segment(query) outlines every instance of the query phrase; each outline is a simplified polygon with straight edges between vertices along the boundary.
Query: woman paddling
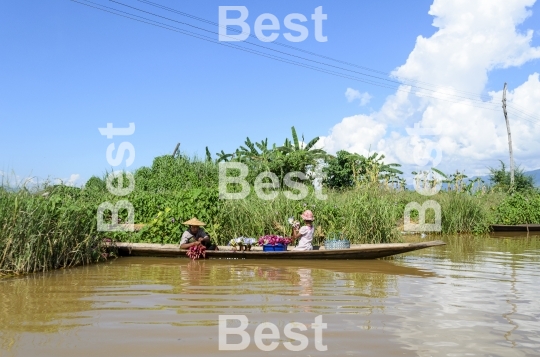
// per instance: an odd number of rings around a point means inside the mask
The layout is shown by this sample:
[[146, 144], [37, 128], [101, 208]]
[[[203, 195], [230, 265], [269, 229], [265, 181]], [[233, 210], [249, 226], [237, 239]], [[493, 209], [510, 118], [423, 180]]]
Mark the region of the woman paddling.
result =
[[301, 218], [305, 221], [305, 225], [300, 228], [293, 227], [292, 240], [300, 238], [297, 246], [292, 250], [299, 251], [313, 250], [312, 243], [314, 230], [313, 223], [314, 218], [313, 213], [309, 210], [307, 210], [302, 213]]

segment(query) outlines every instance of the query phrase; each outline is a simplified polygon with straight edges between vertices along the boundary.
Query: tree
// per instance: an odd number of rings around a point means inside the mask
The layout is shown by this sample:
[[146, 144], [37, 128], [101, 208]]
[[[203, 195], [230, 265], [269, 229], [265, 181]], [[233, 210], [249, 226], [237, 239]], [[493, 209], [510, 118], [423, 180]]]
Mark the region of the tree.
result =
[[385, 164], [384, 161], [385, 155], [374, 153], [367, 157], [362, 155], [342, 150], [336, 153], [336, 157], [332, 157], [327, 160], [327, 165], [322, 171], [326, 173], [326, 177], [323, 181], [328, 187], [340, 189], [350, 187], [364, 183], [372, 183], [384, 181], [387, 184], [397, 185], [402, 186], [404, 181], [397, 176], [404, 173], [397, 169], [400, 165], [395, 163]]
[[92, 176], [86, 183], [84, 187], [89, 190], [104, 191], [106, 191], [106, 184], [104, 180], [96, 176]]
[[307, 154], [306, 157], [314, 162], [317, 159], [323, 159], [327, 157], [327, 153], [321, 149], [314, 149], [315, 144], [319, 141], [320, 137], [316, 137], [304, 145], [304, 138], [302, 135], [302, 145], [300, 144], [295, 127], [294, 126], [291, 128], [292, 136], [292, 142], [287, 138], [283, 146], [279, 147], [278, 150], [285, 154], [289, 154], [297, 152], [302, 152]]
[[[494, 186], [495, 189], [507, 190], [511, 190], [511, 175], [509, 171], [506, 171], [506, 167], [504, 163], [500, 160], [501, 166], [499, 169], [495, 168], [490, 168], [490, 180]], [[514, 185], [513, 189], [517, 192], [522, 192], [534, 189], [534, 179], [531, 175], [526, 175], [521, 168], [518, 167], [514, 173]]]
[[328, 160], [326, 166], [322, 169], [326, 176], [323, 180], [323, 184], [330, 188], [336, 189], [340, 189], [352, 187], [355, 185], [353, 170], [353, 160], [351, 160], [351, 154], [343, 149], [337, 152], [335, 157]]
[[319, 137], [314, 138], [304, 145], [299, 141], [296, 129], [292, 126], [292, 140], [286, 139], [283, 146], [278, 147], [274, 144], [270, 148], [267, 139], [256, 142], [247, 137], [243, 144], [232, 154], [226, 154], [225, 152], [217, 153], [217, 162], [237, 161], [245, 164], [249, 167], [248, 181], [255, 179], [260, 172], [267, 171], [276, 174], [281, 182], [287, 173], [292, 172], [302, 172], [308, 176], [310, 169], [317, 165], [317, 160], [321, 160], [327, 157], [326, 151], [319, 149], [315, 149], [314, 146], [318, 142]]

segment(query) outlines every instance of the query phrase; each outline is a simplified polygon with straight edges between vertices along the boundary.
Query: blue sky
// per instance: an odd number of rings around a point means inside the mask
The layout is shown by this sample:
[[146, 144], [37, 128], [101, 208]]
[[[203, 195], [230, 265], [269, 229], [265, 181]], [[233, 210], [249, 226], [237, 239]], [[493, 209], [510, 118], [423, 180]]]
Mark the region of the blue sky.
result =
[[[99, 11], [68, 0], [30, 1], [1, 1], [0, 8], [0, 171], [14, 172], [21, 177], [77, 178], [76, 183], [80, 185], [93, 175], [101, 175], [109, 168], [105, 156], [106, 147], [112, 142], [99, 134], [98, 129], [111, 122], [120, 127], [134, 121], [137, 130], [130, 138], [113, 140], [118, 145], [126, 139], [135, 146], [136, 158], [130, 169], [150, 165], [154, 157], [171, 152], [178, 141], [185, 153], [203, 155], [207, 145], [213, 153], [223, 150], [230, 153], [248, 137], [257, 141], [264, 139], [281, 144], [293, 125], [308, 139], [318, 136], [326, 136], [329, 150], [343, 148], [362, 152], [367, 147], [383, 152], [396, 161], [403, 162], [387, 143], [396, 135], [403, 135], [405, 126], [411, 126], [414, 116], [386, 123], [383, 133], [369, 142], [369, 136], [363, 139], [364, 128], [355, 127], [358, 132], [353, 139], [343, 139], [335, 134], [345, 118], [379, 120], [377, 115], [396, 91], [322, 73], [261, 57]], [[435, 16], [428, 14], [433, 1], [418, 0], [406, 2], [384, 1], [317, 1], [274, 2], [246, 1], [231, 4], [247, 6], [250, 14], [246, 22], [252, 27], [256, 17], [263, 13], [273, 13], [281, 22], [288, 13], [302, 13], [309, 19], [315, 8], [320, 5], [328, 16], [322, 27], [328, 42], [315, 42], [312, 21], [308, 21], [309, 36], [306, 41], [289, 45], [388, 73], [405, 64], [415, 47], [418, 36], [429, 38], [439, 30], [432, 25]], [[509, 81], [510, 91], [525, 83], [531, 74], [540, 71], [540, 62], [533, 58], [507, 68], [490, 69], [482, 93], [501, 90], [503, 81]], [[154, 0], [161, 4], [216, 22], [220, 5], [232, 5], [222, 1], [187, 2]], [[535, 32], [527, 48], [540, 46], [539, 4], [531, 7], [532, 15], [517, 25], [518, 33], [531, 29]], [[475, 172], [506, 158], [501, 150], [494, 148], [493, 155], [479, 157], [465, 168]], [[183, 17], [145, 5], [135, 0], [119, 0], [124, 3], [182, 21]], [[371, 100], [361, 107], [358, 100], [348, 101], [345, 95], [347, 88], [370, 95]], [[448, 150], [449, 166], [459, 163], [461, 155], [468, 156], [466, 147]], [[528, 152], [519, 157], [529, 170], [540, 167]], [[126, 11], [131, 10], [106, 0], [92, 1]], [[342, 148], [335, 142], [364, 141], [358, 149], [352, 144]], [[518, 8], [535, 1], [518, 0]], [[536, 112], [523, 102], [520, 107]], [[281, 34], [278, 41], [288, 43]], [[460, 8], [443, 11], [464, 11]], [[207, 29], [218, 30], [206, 24]], [[540, 125], [532, 124], [536, 131]]]

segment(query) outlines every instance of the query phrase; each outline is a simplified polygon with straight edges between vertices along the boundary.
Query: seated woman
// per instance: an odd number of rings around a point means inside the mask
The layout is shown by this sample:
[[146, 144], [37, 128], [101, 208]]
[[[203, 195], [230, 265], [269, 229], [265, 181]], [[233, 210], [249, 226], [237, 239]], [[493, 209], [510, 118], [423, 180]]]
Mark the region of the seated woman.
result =
[[314, 218], [313, 213], [309, 210], [305, 210], [301, 216], [305, 223], [305, 225], [298, 229], [294, 226], [292, 236], [293, 240], [300, 238], [297, 246], [292, 250], [297, 251], [313, 250], [312, 244], [314, 229], [313, 224]]
[[206, 224], [194, 218], [182, 223], [189, 226], [187, 230], [182, 234], [180, 241], [180, 249], [188, 249], [193, 246], [201, 244], [205, 246], [209, 250], [217, 250], [217, 246], [213, 245], [212, 244], [209, 236], [204, 230], [201, 226], [203, 226]]

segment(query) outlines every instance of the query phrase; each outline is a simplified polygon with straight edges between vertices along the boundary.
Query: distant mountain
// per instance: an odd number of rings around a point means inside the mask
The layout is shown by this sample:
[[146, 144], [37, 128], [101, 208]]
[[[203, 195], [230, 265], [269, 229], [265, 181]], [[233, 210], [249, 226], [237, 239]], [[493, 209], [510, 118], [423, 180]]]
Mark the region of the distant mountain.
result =
[[[540, 169], [539, 169], [531, 171], [525, 172], [524, 173], [525, 175], [532, 176], [534, 181], [534, 185], [537, 187], [540, 187]], [[485, 175], [487, 176], [480, 176], [480, 177], [487, 185], [491, 185], [491, 183], [489, 175]], [[410, 184], [405, 187], [410, 190], [414, 190], [414, 186]], [[463, 181], [468, 182], [475, 179], [476, 177], [475, 175], [474, 177], [468, 178]], [[446, 187], [446, 184], [443, 184], [443, 191]]]
[[535, 184], [535, 186], [540, 187], [540, 169], [536, 169], [538, 170], [528, 171], [530, 172], [525, 172], [525, 174], [533, 177]]
[[[523, 173], [528, 176], [532, 176], [534, 181], [534, 185], [538, 187], [540, 187], [540, 169], [526, 172]], [[479, 177], [487, 183], [491, 183], [489, 177], [489, 175], [485, 176]], [[471, 178], [474, 179], [475, 177]]]

